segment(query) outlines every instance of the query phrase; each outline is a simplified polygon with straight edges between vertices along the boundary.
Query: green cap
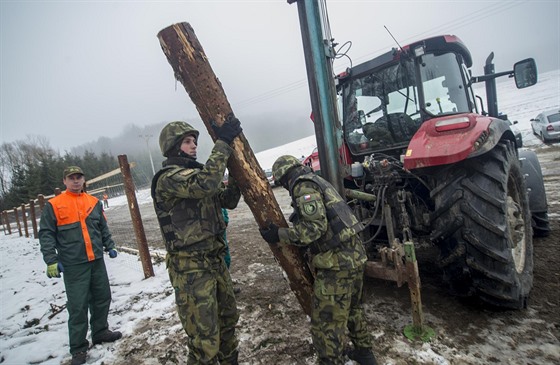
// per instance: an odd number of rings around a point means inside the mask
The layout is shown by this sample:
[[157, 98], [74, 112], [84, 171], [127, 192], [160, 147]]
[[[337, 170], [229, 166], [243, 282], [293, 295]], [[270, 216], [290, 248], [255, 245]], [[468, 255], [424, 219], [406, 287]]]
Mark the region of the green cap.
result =
[[77, 166], [70, 166], [66, 168], [65, 167], [63, 174], [63, 178], [65, 178], [73, 174], [79, 174], [84, 175], [84, 174], [81, 168]]

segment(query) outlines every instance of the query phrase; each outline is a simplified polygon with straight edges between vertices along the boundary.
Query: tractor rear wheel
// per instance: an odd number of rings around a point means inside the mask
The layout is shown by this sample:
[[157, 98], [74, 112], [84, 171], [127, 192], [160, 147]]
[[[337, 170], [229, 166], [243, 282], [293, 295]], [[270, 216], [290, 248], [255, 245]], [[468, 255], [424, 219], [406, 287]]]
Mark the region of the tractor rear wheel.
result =
[[533, 233], [535, 237], [545, 237], [549, 236], [550, 232], [550, 225], [548, 216], [548, 212], [539, 212], [537, 213], [532, 213], [532, 223]]
[[442, 255], [441, 261], [446, 279], [457, 294], [478, 297], [485, 302], [495, 306], [518, 309], [526, 307], [526, 301], [532, 287], [533, 275], [533, 251], [531, 217], [525, 183], [516, 152], [514, 143], [510, 141], [501, 141], [490, 151], [482, 155], [448, 167], [435, 176], [436, 187], [431, 194], [435, 204], [434, 221], [434, 232], [438, 232], [439, 237], [433, 237], [440, 247]]

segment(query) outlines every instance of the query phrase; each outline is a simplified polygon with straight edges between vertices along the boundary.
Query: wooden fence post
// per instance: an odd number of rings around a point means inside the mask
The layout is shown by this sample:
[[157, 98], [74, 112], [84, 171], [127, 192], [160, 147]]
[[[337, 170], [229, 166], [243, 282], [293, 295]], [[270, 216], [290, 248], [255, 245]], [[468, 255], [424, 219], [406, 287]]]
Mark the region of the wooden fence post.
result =
[[123, 179], [125, 191], [127, 197], [128, 205], [134, 230], [139, 253], [143, 268], [145, 277], [146, 278], [154, 276], [153, 268], [150, 255], [146, 237], [138, 204], [135, 193], [135, 187], [126, 155], [119, 155], [118, 159]]
[[[174, 71], [175, 77], [182, 83], [191, 99], [195, 105], [210, 135], [216, 140], [211, 124], [213, 122], [220, 126], [224, 123], [225, 119], [232, 111], [231, 107], [220, 82], [212, 70], [207, 57], [190, 24], [186, 23], [178, 23], [161, 30], [158, 35], [162, 49]], [[277, 202], [265, 175], [245, 137], [242, 133], [231, 143], [234, 150], [233, 154], [228, 163], [228, 169], [238, 183], [245, 200], [252, 212], [259, 227], [266, 227], [270, 221], [282, 227], [287, 227], [287, 223]], [[273, 254], [287, 275], [290, 286], [306, 314], [311, 314], [311, 305], [313, 277], [306, 262], [297, 248], [291, 245], [270, 245]]]
[[19, 219], [18, 210], [17, 212], [17, 207], [15, 207], [13, 208], [16, 222], [20, 237], [23, 236], [22, 231], [21, 223]]
[[37, 197], [39, 203], [39, 207], [41, 212], [41, 214], [43, 210], [46, 202], [45, 203], [45, 198], [43, 194], [39, 194]]
[[25, 237], [29, 238], [28, 222], [27, 217], [25, 205], [23, 202], [21, 205], [22, 217], [23, 225], [24, 229]]
[[36, 238], [38, 237], [38, 233], [36, 217], [35, 203], [34, 199], [30, 199], [29, 203], [30, 213], [30, 217], [32, 225], [33, 233], [33, 237]]
[[6, 210], [5, 209], [2, 213], [3, 220], [5, 223], [5, 232], [7, 228], [8, 235], [11, 235], [11, 228], [8, 215], [8, 211]]
[[6, 213], [5, 215], [6, 221], [8, 225], [8, 231], [10, 235], [12, 234], [11, 223], [9, 219], [9, 211], [6, 210], [5, 213]]

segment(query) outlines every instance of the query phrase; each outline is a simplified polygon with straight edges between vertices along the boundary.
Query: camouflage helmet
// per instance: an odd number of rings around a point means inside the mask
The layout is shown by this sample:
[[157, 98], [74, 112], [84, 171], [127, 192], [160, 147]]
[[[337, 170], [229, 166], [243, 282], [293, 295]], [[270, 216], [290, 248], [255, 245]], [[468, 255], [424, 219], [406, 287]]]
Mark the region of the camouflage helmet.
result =
[[283, 155], [278, 158], [274, 163], [272, 168], [272, 172], [275, 180], [276, 181], [280, 182], [284, 176], [286, 176], [287, 172], [294, 167], [302, 165], [300, 161], [295, 157], [290, 155]]
[[199, 131], [195, 129], [189, 124], [185, 122], [181, 121], [175, 121], [167, 124], [162, 130], [159, 137], [159, 143], [161, 151], [164, 157], [168, 157], [169, 152], [176, 146], [181, 142], [185, 135], [192, 134], [198, 139]]

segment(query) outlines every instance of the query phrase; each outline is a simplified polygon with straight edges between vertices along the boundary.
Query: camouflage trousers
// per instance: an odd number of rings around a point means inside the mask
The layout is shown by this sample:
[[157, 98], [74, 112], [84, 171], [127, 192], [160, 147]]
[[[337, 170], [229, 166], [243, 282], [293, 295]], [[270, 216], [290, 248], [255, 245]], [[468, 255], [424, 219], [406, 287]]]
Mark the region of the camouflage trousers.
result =
[[311, 324], [311, 333], [314, 346], [318, 356], [318, 364], [341, 365], [345, 363], [343, 353], [346, 342], [346, 330], [348, 330], [348, 336], [355, 347], [372, 348], [372, 337], [367, 329], [362, 307], [363, 271], [363, 267], [359, 270], [343, 270], [339, 271], [331, 270], [318, 270], [314, 285], [314, 290]]
[[222, 256], [207, 261], [207, 268], [182, 270], [182, 268], [193, 267], [188, 257], [173, 257], [172, 264], [168, 266], [170, 280], [175, 290], [175, 298], [179, 316], [183, 327], [188, 336], [187, 344], [189, 351], [187, 365], [215, 364], [230, 365], [237, 364], [238, 350], [238, 340], [235, 333], [235, 327], [239, 318], [231, 278]]

